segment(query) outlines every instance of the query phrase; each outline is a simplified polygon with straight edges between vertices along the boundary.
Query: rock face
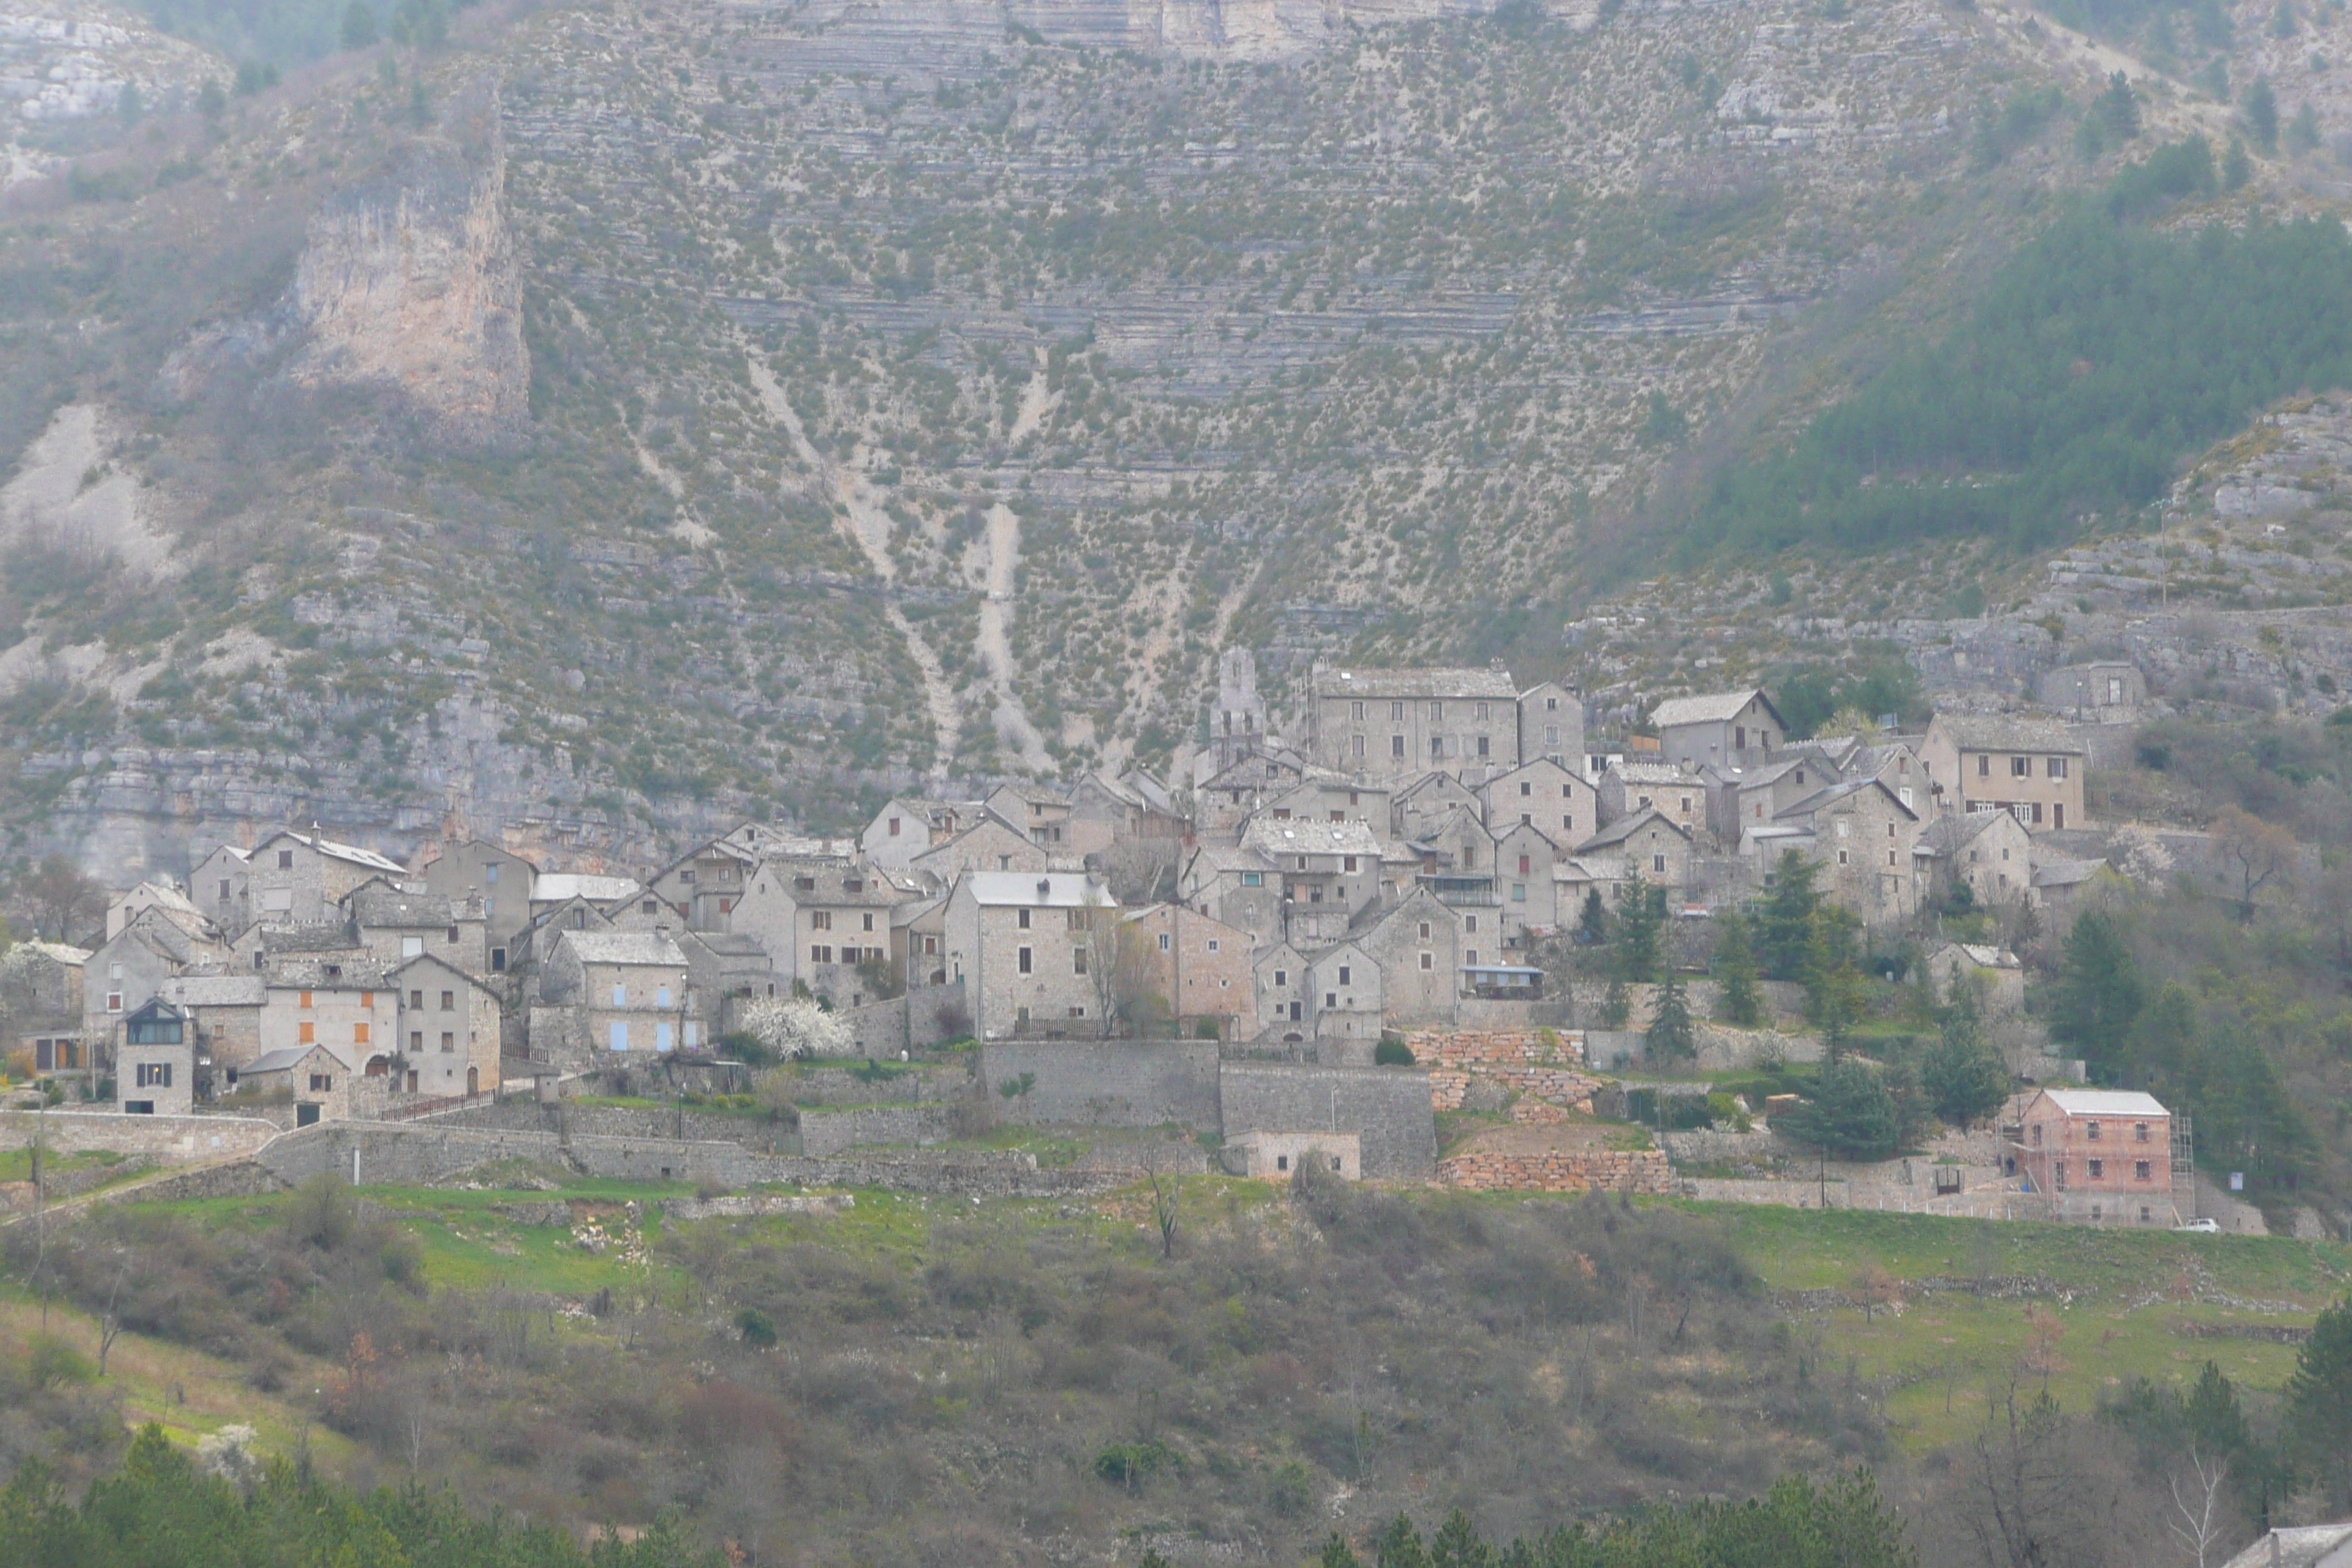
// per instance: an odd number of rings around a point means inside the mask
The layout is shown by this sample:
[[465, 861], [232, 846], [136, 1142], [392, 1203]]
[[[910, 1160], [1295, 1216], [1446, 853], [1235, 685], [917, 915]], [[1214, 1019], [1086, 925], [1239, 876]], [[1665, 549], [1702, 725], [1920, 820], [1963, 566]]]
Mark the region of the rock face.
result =
[[465, 449], [510, 446], [528, 422], [529, 360], [521, 331], [520, 269], [504, 205], [505, 155], [494, 91], [482, 87], [452, 106], [444, 134], [419, 136], [402, 146], [383, 175], [340, 193], [313, 221], [292, 289], [291, 308], [309, 342], [288, 369], [291, 381], [315, 392], [346, 389], [389, 394], [435, 444]]

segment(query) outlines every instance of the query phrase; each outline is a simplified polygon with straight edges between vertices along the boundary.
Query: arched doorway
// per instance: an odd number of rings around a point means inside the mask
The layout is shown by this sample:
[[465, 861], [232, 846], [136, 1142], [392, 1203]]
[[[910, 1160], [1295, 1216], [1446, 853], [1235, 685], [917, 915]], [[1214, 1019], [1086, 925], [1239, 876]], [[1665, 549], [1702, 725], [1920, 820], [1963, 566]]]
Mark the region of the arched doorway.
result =
[[478, 1067], [469, 1066], [467, 1069], [466, 1092], [468, 1098], [478, 1096], [479, 1091], [479, 1074]]

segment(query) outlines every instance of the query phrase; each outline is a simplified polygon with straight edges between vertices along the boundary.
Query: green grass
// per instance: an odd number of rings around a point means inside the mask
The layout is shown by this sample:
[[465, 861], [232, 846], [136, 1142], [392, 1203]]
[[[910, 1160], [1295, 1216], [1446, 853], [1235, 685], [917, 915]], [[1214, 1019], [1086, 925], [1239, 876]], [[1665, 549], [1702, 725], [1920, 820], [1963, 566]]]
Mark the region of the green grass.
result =
[[[121, 1163], [125, 1158], [121, 1153], [110, 1151], [90, 1151], [64, 1154], [52, 1151], [44, 1161], [49, 1174], [97, 1166], [114, 1166]], [[0, 1182], [23, 1182], [31, 1180], [31, 1151], [24, 1146], [0, 1152]]]
[[[1727, 1226], [1739, 1250], [1774, 1290], [1846, 1289], [1873, 1263], [1903, 1282], [1937, 1276], [2032, 1276], [2051, 1281], [2056, 1293], [2004, 1300], [1950, 1292], [1906, 1296], [1898, 1309], [1834, 1308], [1799, 1315], [1819, 1336], [1824, 1361], [1894, 1384], [1885, 1410], [1906, 1447], [1925, 1452], [1964, 1434], [1983, 1417], [1989, 1385], [2002, 1384], [2018, 1369], [2069, 1408], [2085, 1410], [2134, 1375], [2166, 1383], [2192, 1379], [2209, 1358], [2237, 1382], [2265, 1390], [2280, 1387], [2295, 1363], [2294, 1345], [2186, 1332], [2200, 1325], [2305, 1325], [2352, 1280], [2352, 1248], [2273, 1237], [2206, 1236], [1871, 1213], [1801, 1211], [1758, 1205], [1685, 1204]], [[2232, 1298], [2245, 1307], [2200, 1298]]]

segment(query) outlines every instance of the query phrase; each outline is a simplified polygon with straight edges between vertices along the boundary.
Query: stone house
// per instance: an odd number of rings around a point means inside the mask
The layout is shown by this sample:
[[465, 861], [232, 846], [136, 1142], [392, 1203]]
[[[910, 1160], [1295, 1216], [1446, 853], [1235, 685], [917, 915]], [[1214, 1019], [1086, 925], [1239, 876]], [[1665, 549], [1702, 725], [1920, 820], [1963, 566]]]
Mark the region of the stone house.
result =
[[1232, 840], [1262, 803], [1303, 780], [1309, 769], [1306, 760], [1296, 752], [1281, 750], [1255, 752], [1238, 757], [1196, 783], [1193, 794], [1194, 831], [1205, 840]]
[[1518, 694], [1518, 753], [1522, 763], [1540, 759], [1567, 769], [1581, 770], [1584, 764], [1584, 718], [1581, 694], [1557, 682], [1543, 681]]
[[1976, 905], [1990, 910], [2040, 902], [2033, 888], [2032, 842], [2028, 832], [2011, 812], [1991, 810], [1937, 816], [1923, 826], [1916, 845], [1924, 873], [1936, 882], [1965, 883]]
[[[950, 838], [911, 856], [908, 868], [909, 875], [943, 890], [966, 872], [981, 870], [1034, 872], [1051, 869], [1056, 858], [992, 815], [985, 815]], [[877, 861], [877, 869], [888, 869]]]
[[84, 1068], [103, 1068], [120, 1019], [144, 1000], [159, 994], [167, 979], [197, 968], [224, 965], [230, 955], [225, 948], [191, 938], [164, 910], [144, 910], [86, 959], [82, 966], [81, 1039]]
[[1660, 737], [1660, 760], [1689, 773], [1707, 764], [1721, 770], [1750, 767], [1771, 758], [1776, 747], [1787, 743], [1787, 725], [1762, 690], [1751, 689], [1667, 700], [1652, 711], [1651, 720]]
[[[268, 979], [257, 1028], [260, 1054], [253, 1059], [255, 1067], [276, 1053], [326, 1047], [354, 1073], [374, 1058], [388, 1058], [399, 1050], [400, 1001], [392, 978], [380, 973], [364, 976]], [[235, 1081], [241, 1088], [252, 1068], [239, 1068]]]
[[1100, 1035], [1103, 1005], [1094, 970], [1107, 939], [1115, 940], [1116, 906], [1100, 885], [1084, 874], [988, 872], [968, 873], [951, 889], [943, 920], [949, 980], [962, 983], [980, 1039]]
[[1380, 963], [1385, 1021], [1391, 1027], [1447, 1026], [1457, 1016], [1464, 945], [1463, 911], [1449, 906], [1426, 890], [1417, 890], [1380, 918], [1358, 941]]
[[1394, 837], [1406, 842], [1419, 842], [1455, 810], [1466, 810], [1484, 818], [1485, 802], [1451, 772], [1431, 771], [1412, 778], [1394, 790], [1391, 812], [1391, 828]]
[[[400, 1090], [435, 1099], [496, 1091], [500, 1082], [500, 999], [475, 975], [431, 953], [411, 957], [389, 976], [398, 1003], [397, 1038], [405, 1061]], [[370, 1077], [391, 1071], [387, 1053], [379, 1050], [363, 1058], [362, 1071]]]
[[289, 978], [299, 982], [310, 977], [338, 981], [347, 973], [381, 972], [384, 966], [372, 959], [348, 920], [283, 925], [259, 922], [237, 937], [233, 948], [236, 967], [272, 979]]
[[68, 944], [38, 941], [16, 942], [0, 955], [0, 1017], [9, 1020], [18, 1030], [47, 1029], [53, 1032], [78, 1029], [84, 1011], [84, 976], [92, 953]]
[[562, 931], [541, 969], [541, 998], [549, 1004], [580, 1009], [587, 1049], [592, 1053], [667, 1053], [679, 1047], [689, 1014], [686, 955], [667, 931]]
[[1864, 776], [1876, 777], [1892, 790], [1902, 803], [1924, 817], [1929, 816], [1930, 787], [1924, 764], [1920, 762], [1916, 745], [1911, 741], [1892, 739], [1854, 748], [1840, 763], [1840, 780]]
[[124, 892], [113, 896], [107, 905], [105, 931], [108, 938], [119, 934], [133, 917], [149, 909], [161, 909], [178, 918], [178, 923], [194, 934], [217, 934], [219, 927], [174, 886], [152, 881], [142, 881]]
[[359, 945], [372, 962], [386, 969], [428, 952], [472, 975], [488, 973], [489, 947], [485, 910], [468, 896], [457, 900], [373, 878], [348, 895], [345, 903]]
[[225, 1086], [262, 1053], [261, 1019], [268, 1002], [268, 984], [261, 975], [248, 973], [182, 974], [165, 980], [158, 994], [186, 1016], [193, 1031], [191, 1040], [199, 1059], [209, 1061], [216, 1081]]
[[1179, 890], [1190, 907], [1251, 935], [1255, 946], [1263, 948], [1284, 941], [1282, 877], [1271, 858], [1252, 847], [1202, 844], [1192, 851], [1180, 868]]
[[914, 899], [893, 907], [891, 921], [893, 949], [900, 963], [905, 984], [909, 987], [942, 985], [947, 982], [945, 946], [945, 914], [948, 900], [944, 894]]
[[731, 917], [761, 859], [754, 850], [730, 835], [707, 841], [651, 877], [646, 889], [681, 918], [687, 930], [724, 931], [731, 929]]
[[688, 964], [687, 992], [688, 1014], [684, 1022], [680, 1047], [688, 1052], [709, 1048], [718, 1037], [734, 1028], [740, 1002], [778, 994], [778, 983], [772, 963], [761, 938], [746, 932], [688, 931], [675, 937]]
[[1417, 884], [1433, 892], [1443, 901], [1463, 907], [1500, 908], [1501, 895], [1498, 880], [1500, 869], [1496, 842], [1475, 808], [1456, 806], [1433, 824], [1425, 836], [1410, 841], [1407, 847], [1422, 858]]
[[1381, 968], [1378, 959], [1356, 942], [1345, 942], [1307, 956], [1307, 997], [1314, 1038], [1376, 1041], [1384, 1026], [1385, 1009]]
[[1813, 752], [1800, 752], [1755, 767], [1721, 774], [1711, 794], [1710, 826], [1723, 844], [1738, 849], [1749, 833], [1768, 827], [1781, 811], [1842, 778], [1836, 769]]
[[299, 924], [320, 923], [343, 918], [342, 900], [362, 883], [373, 878], [407, 879], [406, 868], [383, 855], [319, 836], [281, 828], [263, 837], [247, 855], [245, 872], [251, 918], [259, 921]]
[[1152, 843], [1172, 847], [1184, 836], [1186, 826], [1181, 817], [1159, 805], [1134, 783], [1094, 770], [1083, 775], [1070, 792], [1068, 811], [1063, 822], [1067, 850], [1081, 856], [1102, 854], [1116, 845]]
[[2022, 964], [2014, 953], [2001, 947], [1946, 942], [1933, 948], [1923, 960], [1924, 980], [1937, 1001], [1946, 1005], [1956, 1005], [1962, 995], [1973, 994], [1986, 1016], [2012, 1016], [2021, 1013], [2025, 1003]]
[[1557, 845], [1575, 845], [1591, 836], [1601, 826], [1598, 790], [1580, 773], [1549, 758], [1537, 758], [1490, 781], [1478, 791], [1486, 826], [1499, 837], [1512, 823], [1534, 826]]
[[1823, 897], [1853, 913], [1866, 924], [1883, 926], [1906, 921], [1917, 912], [1921, 894], [1914, 853], [1923, 824], [1919, 815], [1903, 805], [1879, 779], [1864, 776], [1829, 786], [1788, 807], [1762, 829], [1746, 836], [1751, 879], [1759, 885], [1788, 850], [1795, 849], [1822, 867], [1816, 884]]
[[507, 972], [520, 936], [531, 922], [535, 865], [524, 857], [478, 839], [443, 841], [435, 855], [418, 868], [417, 877], [427, 891], [456, 902], [478, 900], [482, 911], [486, 951], [484, 972], [495, 974]]
[[1253, 935], [1179, 904], [1162, 902], [1130, 910], [1121, 916], [1123, 949], [1148, 976], [1152, 992], [1166, 1002], [1181, 1034], [1190, 1034], [1200, 1020], [1214, 1021], [1223, 1040], [1248, 1040], [1259, 1034], [1259, 1016], [1252, 961]]
[[763, 860], [732, 912], [730, 931], [760, 940], [781, 988], [789, 989], [795, 982], [839, 1006], [857, 1005], [869, 997], [873, 985], [856, 973], [862, 963], [887, 963], [891, 956], [891, 910], [916, 892], [897, 883], [880, 869], [858, 861], [797, 858]]
[[1276, 821], [1308, 820], [1334, 822], [1363, 821], [1371, 826], [1376, 835], [1386, 829], [1391, 820], [1391, 792], [1385, 784], [1344, 777], [1322, 769], [1315, 769], [1297, 784], [1270, 795], [1253, 815]]
[[641, 912], [676, 923], [677, 917], [633, 878], [598, 874], [541, 872], [531, 879], [530, 917], [535, 926], [546, 913], [578, 900], [618, 918], [627, 906], [651, 900], [656, 907]]
[[2062, 725], [2049, 721], [2011, 717], [1937, 713], [1918, 750], [1937, 811], [1964, 813], [1990, 808], [2011, 811], [2032, 833], [2089, 826], [2083, 806], [2086, 754]]
[[1268, 859], [1280, 876], [1284, 937], [1301, 945], [1314, 945], [1344, 934], [1357, 911], [1378, 903], [1381, 883], [1381, 846], [1365, 822], [1278, 822], [1254, 818], [1244, 833], [1243, 847]]
[[1559, 925], [1553, 871], [1561, 852], [1550, 837], [1533, 826], [1519, 825], [1502, 831], [1496, 842], [1496, 883], [1506, 945], [1521, 947], [1528, 935], [1549, 933]]
[[1601, 823], [1605, 826], [1654, 806], [1693, 836], [1706, 830], [1709, 814], [1707, 776], [1670, 763], [1631, 761], [1613, 766], [1602, 773], [1596, 787]]
[[1026, 783], [1003, 784], [987, 797], [984, 805], [994, 816], [1039, 847], [1056, 852], [1069, 847], [1069, 821], [1074, 805], [1069, 794], [1039, 784]]
[[1667, 888], [1670, 900], [1678, 900], [1690, 886], [1694, 847], [1691, 830], [1653, 805], [1615, 820], [1577, 847], [1573, 858], [1590, 881], [1561, 889], [1560, 896], [1575, 901], [1559, 906], [1570, 910], [1580, 905], [1584, 887], [1598, 888], [1612, 905], [1621, 900], [1624, 888], [1637, 874], [1647, 886]]
[[255, 908], [251, 895], [250, 852], [239, 847], [224, 843], [215, 847], [197, 862], [189, 878], [189, 901], [202, 911], [219, 932], [237, 932], [254, 922]]
[[1311, 1035], [1310, 981], [1307, 961], [1297, 949], [1284, 942], [1257, 951], [1252, 963], [1257, 1013], [1264, 1037], [1291, 1044], [1301, 1044]]
[[1305, 1163], [1310, 1160], [1346, 1181], [1361, 1179], [1360, 1134], [1356, 1132], [1254, 1131], [1239, 1134], [1226, 1148], [1227, 1167], [1231, 1173], [1253, 1179], [1287, 1182]]
[[2003, 1167], [2009, 1174], [2025, 1176], [2030, 1190], [2045, 1199], [2053, 1218], [2079, 1223], [2168, 1228], [2180, 1223], [2172, 1191], [2171, 1117], [2162, 1103], [2146, 1093], [2108, 1090], [2040, 1089], [2025, 1098], [2013, 1115], [2004, 1115], [2011, 1132]]
[[323, 1044], [275, 1048], [255, 1061], [240, 1077], [239, 1089], [265, 1095], [282, 1090], [291, 1098], [298, 1128], [325, 1121], [344, 1121], [352, 1117], [358, 1074], [353, 1066]]
[[1318, 764], [1344, 773], [1394, 774], [1417, 767], [1451, 771], [1474, 784], [1519, 764], [1519, 697], [1507, 672], [1490, 668], [1339, 669], [1318, 664], [1310, 677], [1308, 756]]
[[184, 1012], [158, 998], [150, 1000], [125, 1016], [117, 1051], [116, 1072], [118, 1110], [125, 1114], [183, 1115], [193, 1111], [195, 1061], [193, 1027]]
[[958, 837], [989, 816], [984, 801], [956, 801], [918, 796], [895, 796], [885, 803], [859, 837], [859, 848], [866, 862], [891, 870], [908, 870], [917, 857]]
[[2126, 661], [2097, 661], [2050, 669], [2040, 675], [2036, 690], [2037, 701], [2075, 723], [2121, 723], [2137, 720], [2148, 699], [2146, 678], [2135, 666]]

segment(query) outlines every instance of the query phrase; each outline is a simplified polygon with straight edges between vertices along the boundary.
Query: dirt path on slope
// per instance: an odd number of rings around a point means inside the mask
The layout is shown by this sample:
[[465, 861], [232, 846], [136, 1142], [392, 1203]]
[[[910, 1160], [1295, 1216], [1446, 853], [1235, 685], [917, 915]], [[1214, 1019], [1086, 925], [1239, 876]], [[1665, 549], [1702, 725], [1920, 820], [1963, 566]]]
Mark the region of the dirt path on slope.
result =
[[1034, 773], [1050, 775], [1057, 769], [1017, 691], [1019, 670], [1009, 637], [1017, 578], [1020, 531], [1018, 516], [1001, 500], [988, 510], [982, 564], [983, 593], [975, 648], [996, 690], [993, 721], [999, 736], [1017, 752], [1023, 766]]

